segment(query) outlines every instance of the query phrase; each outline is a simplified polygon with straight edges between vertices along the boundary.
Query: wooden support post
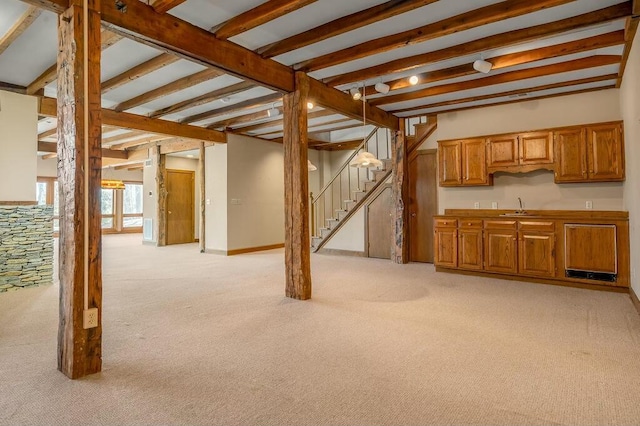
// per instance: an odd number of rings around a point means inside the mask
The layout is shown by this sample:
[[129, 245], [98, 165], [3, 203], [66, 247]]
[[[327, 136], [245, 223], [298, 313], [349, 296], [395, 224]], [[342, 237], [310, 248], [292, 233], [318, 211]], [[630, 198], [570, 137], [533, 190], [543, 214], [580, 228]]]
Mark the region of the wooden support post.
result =
[[393, 206], [394, 234], [391, 251], [392, 255], [392, 262], [400, 264], [408, 263], [408, 229], [407, 212], [404, 206], [408, 206], [408, 162], [405, 129], [405, 119], [399, 119], [399, 130], [392, 133], [393, 137], [392, 162], [393, 172], [393, 182], [392, 186]]
[[155, 148], [155, 158], [157, 166], [156, 173], [157, 212], [157, 237], [156, 246], [166, 246], [167, 201], [167, 194], [165, 178], [166, 176], [166, 154], [161, 154], [161, 146], [157, 145]]
[[201, 142], [199, 149], [199, 167], [198, 165], [200, 183], [199, 187], [200, 193], [200, 214], [199, 237], [199, 245], [200, 253], [205, 253], [206, 247], [205, 235], [206, 235], [205, 229], [206, 217], [205, 213], [206, 211], [206, 185], [205, 181], [206, 173], [205, 168], [206, 164], [205, 151], [205, 142]]
[[[58, 172], [60, 195], [59, 273], [60, 287], [60, 313], [58, 337], [58, 369], [70, 378], [75, 379], [101, 371], [102, 346], [102, 294], [100, 193], [101, 169], [101, 112], [100, 79], [101, 37], [100, 0], [88, 0], [88, 7], [84, 9], [81, 0], [74, 0], [66, 11], [59, 16], [59, 51], [57, 61]], [[85, 315], [90, 316], [89, 321], [84, 321]]]
[[297, 72], [295, 76], [295, 91], [283, 96], [284, 106], [284, 153], [285, 235], [285, 253], [286, 297], [304, 300], [311, 298], [310, 247], [309, 214], [308, 169], [307, 161], [308, 157], [307, 114], [307, 102], [309, 90], [309, 79], [304, 73]]

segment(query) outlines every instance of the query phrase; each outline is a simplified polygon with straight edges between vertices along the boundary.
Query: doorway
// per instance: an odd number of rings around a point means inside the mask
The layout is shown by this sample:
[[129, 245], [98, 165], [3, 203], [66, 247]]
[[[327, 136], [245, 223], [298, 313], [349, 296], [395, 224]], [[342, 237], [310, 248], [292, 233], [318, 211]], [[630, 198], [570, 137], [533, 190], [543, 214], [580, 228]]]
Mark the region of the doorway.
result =
[[172, 170], [166, 169], [166, 188], [167, 192], [166, 205], [167, 218], [166, 221], [166, 239], [168, 245], [175, 244], [191, 243], [194, 242], [195, 227], [194, 224], [194, 190], [195, 172], [184, 170]]
[[387, 184], [385, 188], [366, 206], [366, 219], [367, 233], [366, 231], [367, 256], [373, 258], [391, 259], [391, 247], [393, 232], [391, 212], [391, 203], [392, 199], [391, 194], [391, 186]]
[[433, 216], [437, 214], [437, 150], [419, 150], [409, 159], [409, 259], [413, 262], [433, 263], [434, 258], [433, 239]]

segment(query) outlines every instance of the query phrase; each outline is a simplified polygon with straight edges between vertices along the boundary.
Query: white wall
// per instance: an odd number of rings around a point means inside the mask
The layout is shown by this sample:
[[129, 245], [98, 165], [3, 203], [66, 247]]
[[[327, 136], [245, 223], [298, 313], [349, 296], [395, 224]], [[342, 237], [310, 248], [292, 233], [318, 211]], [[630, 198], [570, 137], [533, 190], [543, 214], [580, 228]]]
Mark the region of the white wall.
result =
[[37, 142], [37, 120], [38, 114], [36, 97], [26, 96], [0, 90], [0, 201], [36, 201], [36, 186], [37, 170], [36, 166]]
[[[432, 148], [434, 141], [549, 128], [590, 123], [621, 120], [622, 116], [619, 99], [619, 92], [616, 88], [602, 91], [482, 108], [438, 115], [438, 128], [436, 133], [423, 148]], [[445, 188], [439, 187], [438, 193], [440, 213], [449, 208], [474, 208], [474, 202], [480, 202], [480, 208], [491, 208], [492, 202], [498, 202], [498, 208], [515, 209], [518, 204], [517, 198], [521, 197], [526, 209], [567, 209], [574, 210], [585, 209], [585, 201], [592, 201], [594, 210], [623, 210], [623, 183], [554, 184], [552, 171], [537, 171], [524, 174], [512, 174], [498, 173], [494, 175], [494, 183], [492, 187]]]
[[205, 227], [205, 249], [209, 250], [226, 252], [227, 248], [227, 166], [228, 148], [227, 144], [217, 144], [205, 149], [205, 158], [206, 162], [205, 175], [206, 194]]
[[[228, 237], [227, 250], [250, 248], [284, 243], [284, 168], [283, 145], [243, 136], [229, 134], [227, 145], [228, 152], [227, 165]], [[233, 204], [231, 200], [238, 200], [238, 204]]]
[[365, 208], [360, 208], [349, 220], [326, 244], [323, 248], [336, 250], [360, 252], [364, 252], [365, 248]]
[[631, 262], [631, 285], [636, 294], [640, 294], [640, 281], [638, 277], [638, 269], [640, 265], [640, 32], [635, 37], [632, 50], [629, 57], [620, 92], [620, 102], [625, 123], [626, 175], [626, 180], [624, 184], [624, 209], [629, 210], [630, 218]]

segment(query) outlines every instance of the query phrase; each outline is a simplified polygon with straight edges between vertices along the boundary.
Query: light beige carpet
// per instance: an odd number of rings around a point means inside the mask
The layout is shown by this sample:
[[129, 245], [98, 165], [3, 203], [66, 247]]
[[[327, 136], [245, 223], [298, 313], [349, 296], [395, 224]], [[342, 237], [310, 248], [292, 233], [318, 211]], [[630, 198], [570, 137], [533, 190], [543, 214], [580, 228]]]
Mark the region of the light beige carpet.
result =
[[104, 318], [103, 373], [72, 382], [56, 370], [57, 285], [0, 294], [0, 424], [84, 425], [167, 424], [241, 425], [558, 425], [636, 425], [640, 423], [640, 320], [627, 295], [518, 282], [435, 273], [432, 265], [414, 264], [401, 266], [382, 260], [316, 255], [312, 257], [314, 297], [305, 303], [284, 298], [282, 250], [230, 257], [199, 254], [194, 245], [159, 248], [140, 245], [140, 235], [104, 237]]

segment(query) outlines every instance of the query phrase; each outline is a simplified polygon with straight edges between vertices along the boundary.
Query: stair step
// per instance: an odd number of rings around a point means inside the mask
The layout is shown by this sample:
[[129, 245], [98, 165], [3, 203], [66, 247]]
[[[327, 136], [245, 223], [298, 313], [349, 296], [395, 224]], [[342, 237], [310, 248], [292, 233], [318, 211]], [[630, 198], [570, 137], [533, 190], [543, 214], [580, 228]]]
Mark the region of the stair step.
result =
[[331, 229], [329, 228], [320, 228], [320, 239], [324, 239], [331, 231]]
[[349, 211], [353, 209], [357, 203], [357, 201], [353, 200], [345, 200], [345, 208]]
[[311, 246], [314, 248], [318, 247], [321, 242], [322, 242], [323, 238], [321, 237], [312, 237]]
[[381, 159], [381, 162], [382, 160], [384, 166], [384, 170], [388, 170], [392, 168], [392, 160], [390, 159]]
[[366, 195], [368, 193], [365, 191], [354, 191], [354, 197], [357, 202], [361, 201]]
[[386, 176], [387, 170], [375, 170], [374, 172], [373, 170], [374, 179], [376, 182], [383, 178], [384, 178], [385, 174]]
[[338, 220], [342, 220], [348, 213], [348, 211], [346, 210], [336, 210], [336, 217]]
[[334, 218], [330, 218], [332, 219], [326, 219], [326, 221], [328, 229], [333, 229], [339, 222], [339, 220]]
[[364, 184], [364, 191], [367, 192], [371, 190], [376, 184], [378, 182], [374, 181], [365, 181]]

